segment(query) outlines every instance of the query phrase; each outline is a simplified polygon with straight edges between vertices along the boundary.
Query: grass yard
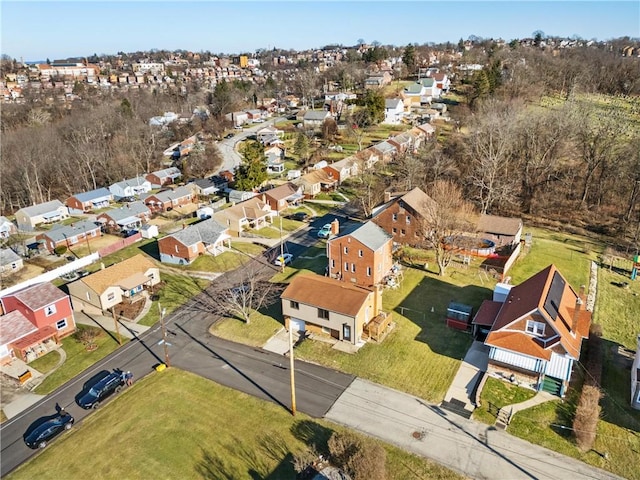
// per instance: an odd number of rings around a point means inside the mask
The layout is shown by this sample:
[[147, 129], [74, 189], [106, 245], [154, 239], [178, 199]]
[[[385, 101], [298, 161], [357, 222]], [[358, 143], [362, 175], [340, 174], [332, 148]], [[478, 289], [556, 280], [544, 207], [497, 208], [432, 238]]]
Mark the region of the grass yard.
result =
[[519, 387], [497, 379], [492, 377], [488, 377], [484, 388], [481, 395], [481, 406], [475, 409], [473, 415], [473, 419], [492, 425], [495, 423], [496, 417], [499, 409], [505, 406], [523, 402], [535, 396], [536, 392], [532, 390]]
[[29, 363], [29, 366], [34, 369], [43, 374], [47, 373], [56, 367], [61, 357], [58, 351], [54, 350], [40, 357]]
[[232, 242], [232, 249], [228, 250], [217, 256], [207, 255], [200, 256], [189, 265], [185, 266], [176, 265], [177, 268], [187, 271], [224, 272], [236, 269], [250, 259], [249, 256], [259, 255], [264, 251], [265, 247], [263, 246], [245, 242]]
[[261, 347], [276, 333], [283, 327], [283, 323], [277, 319], [282, 319], [281, 304], [278, 302], [268, 307], [260, 310], [252, 312], [250, 324], [247, 324], [240, 320], [235, 318], [226, 318], [217, 322], [211, 327], [210, 332], [214, 335], [234, 341], [242, 338], [242, 343], [256, 347]]
[[[262, 401], [186, 372], [172, 368], [160, 373], [154, 373], [137, 382], [74, 428], [57, 439], [45, 450], [7, 476], [7, 480], [34, 479], [46, 480], [94, 478], [98, 471], [101, 478], [144, 478], [165, 479], [188, 478], [276, 479], [295, 478], [292, 460], [294, 455], [315, 444], [320, 452], [326, 453], [326, 443], [332, 432], [343, 428], [325, 421], [312, 419], [300, 413], [295, 417], [274, 404]], [[458, 479], [463, 477], [445, 468], [381, 442], [387, 453], [386, 468], [389, 480], [432, 479]], [[73, 458], [88, 460], [70, 462], [69, 452], [73, 452]]]
[[[114, 336], [109, 335], [99, 328], [82, 325], [78, 325], [78, 331], [85, 329], [94, 329], [99, 333], [94, 342], [98, 345], [98, 348], [92, 351], [87, 351], [86, 347], [76, 337], [77, 333], [62, 340], [62, 346], [67, 356], [65, 362], [42, 382], [33, 392], [40, 395], [45, 395], [50, 393], [80, 373], [111, 353], [119, 347], [117, 340]], [[129, 340], [122, 338], [123, 344]]]
[[146, 326], [151, 326], [160, 320], [160, 310], [157, 304], [166, 309], [168, 315], [181, 305], [185, 303], [193, 297], [201, 292], [209, 285], [209, 281], [198, 278], [161, 271], [161, 280], [164, 286], [158, 291], [159, 300], [152, 302], [152, 306], [148, 312], [138, 323]]

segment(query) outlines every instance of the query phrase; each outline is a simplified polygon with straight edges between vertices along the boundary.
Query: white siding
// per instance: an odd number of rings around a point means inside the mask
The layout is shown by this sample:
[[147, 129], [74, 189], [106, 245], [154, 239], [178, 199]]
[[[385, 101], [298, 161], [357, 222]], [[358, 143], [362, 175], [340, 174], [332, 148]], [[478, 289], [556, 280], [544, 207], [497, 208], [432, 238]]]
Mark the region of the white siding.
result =
[[552, 352], [551, 360], [547, 363], [546, 368], [545, 375], [556, 378], [566, 380], [570, 379], [573, 360], [569, 357], [562, 356]]
[[490, 358], [496, 361], [516, 367], [536, 372], [540, 370], [539, 360], [535, 358], [522, 355], [509, 351], [492, 348], [490, 352]]

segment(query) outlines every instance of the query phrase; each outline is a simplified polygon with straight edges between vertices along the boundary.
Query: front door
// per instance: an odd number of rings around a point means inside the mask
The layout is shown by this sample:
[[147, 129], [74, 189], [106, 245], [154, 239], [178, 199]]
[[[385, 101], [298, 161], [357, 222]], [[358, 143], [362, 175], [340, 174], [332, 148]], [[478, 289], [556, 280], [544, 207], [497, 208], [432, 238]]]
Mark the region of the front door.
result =
[[343, 327], [343, 340], [347, 341], [351, 341], [351, 326], [346, 324], [344, 324]]

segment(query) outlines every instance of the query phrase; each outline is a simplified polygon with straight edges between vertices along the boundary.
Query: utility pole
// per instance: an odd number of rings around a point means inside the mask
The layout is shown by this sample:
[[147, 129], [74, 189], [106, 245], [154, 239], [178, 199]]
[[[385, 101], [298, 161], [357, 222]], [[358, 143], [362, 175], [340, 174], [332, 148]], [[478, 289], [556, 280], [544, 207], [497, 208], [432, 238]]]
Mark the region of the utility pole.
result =
[[118, 344], [121, 345], [122, 345], [121, 337], [119, 329], [119, 327], [115, 312], [115, 307], [112, 307], [111, 309], [114, 322], [115, 328], [117, 334]]
[[295, 383], [294, 374], [294, 363], [293, 340], [293, 333], [292, 328], [291, 319], [289, 319], [289, 346], [290, 368], [291, 397], [291, 412], [294, 417], [296, 413]]
[[282, 236], [282, 217], [279, 213], [280, 221], [280, 254], [281, 272], [284, 273], [285, 267], [284, 254]]
[[[166, 308], [162, 308], [160, 312], [161, 319], [162, 341], [164, 349], [165, 366], [170, 367], [169, 355], [168, 348], [165, 323], [164, 319], [166, 312]], [[159, 306], [160, 309], [160, 303]]]

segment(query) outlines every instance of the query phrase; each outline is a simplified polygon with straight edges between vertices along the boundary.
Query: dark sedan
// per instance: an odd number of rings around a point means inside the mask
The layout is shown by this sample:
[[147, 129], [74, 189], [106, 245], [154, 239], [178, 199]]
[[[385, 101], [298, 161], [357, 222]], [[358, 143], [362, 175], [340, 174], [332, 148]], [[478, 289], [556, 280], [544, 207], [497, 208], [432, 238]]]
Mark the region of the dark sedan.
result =
[[123, 372], [115, 370], [112, 372], [105, 371], [105, 373], [77, 398], [77, 402], [79, 406], [85, 409], [97, 409], [100, 403], [113, 394], [119, 392], [124, 388], [126, 381]]
[[71, 429], [74, 423], [74, 419], [69, 413], [63, 413], [41, 423], [24, 435], [24, 440], [27, 446], [33, 449], [41, 448], [45, 448], [50, 441], [65, 430]]

